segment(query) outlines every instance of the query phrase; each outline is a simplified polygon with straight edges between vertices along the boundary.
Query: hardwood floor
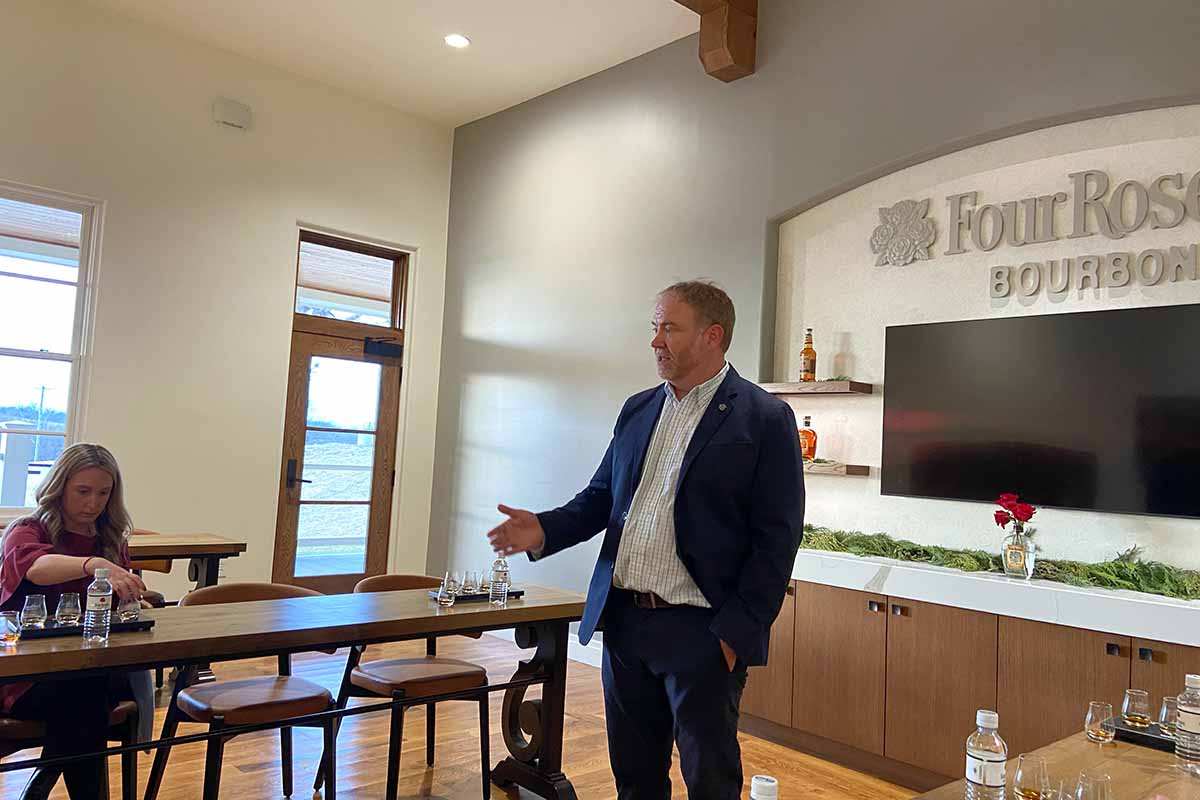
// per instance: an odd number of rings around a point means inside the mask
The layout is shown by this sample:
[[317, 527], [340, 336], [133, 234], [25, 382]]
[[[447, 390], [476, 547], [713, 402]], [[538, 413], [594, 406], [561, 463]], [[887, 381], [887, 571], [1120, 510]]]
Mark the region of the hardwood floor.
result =
[[[447, 703], [438, 707], [436, 766], [427, 769], [424, 758], [425, 718], [423, 708], [407, 713], [401, 760], [400, 797], [443, 798], [450, 800], [479, 797], [478, 768], [477, 706], [469, 703]], [[747, 791], [752, 774], [772, 774], [780, 780], [782, 797], [818, 797], [824, 800], [905, 800], [916, 793], [758, 738], [741, 736]], [[607, 754], [599, 670], [573, 661], [569, 666], [564, 772], [572, 779], [579, 797], [587, 800], [616, 797]], [[387, 747], [387, 717], [373, 714], [347, 718], [338, 739], [338, 797], [348, 800], [383, 798]], [[235, 739], [226, 746], [220, 796], [248, 800], [281, 797], [277, 733], [263, 733]], [[472, 660], [485, 666], [494, 682], [508, 679], [523, 652], [509, 642], [486, 636], [479, 640], [452, 637], [439, 641], [439, 654]], [[205, 746], [197, 744], [177, 748], [171, 753], [160, 800], [192, 800], [201, 796]], [[295, 798], [308, 798], [321, 746], [319, 729], [294, 730]], [[336, 691], [344, 666], [345, 652], [333, 656], [314, 654], [295, 657], [294, 672]], [[272, 674], [275, 666], [273, 658], [214, 664], [217, 679]], [[367, 659], [423, 653], [423, 642], [371, 647]], [[17, 800], [28, 772], [0, 774], [0, 800]], [[491, 715], [493, 764], [506, 753], [499, 730], [501, 695], [493, 696]], [[139, 787], [143, 792], [152, 758], [139, 755]], [[119, 798], [119, 762], [111, 759], [112, 798]], [[687, 798], [677, 766], [673, 770], [674, 798]], [[492, 798], [528, 796], [493, 788]], [[67, 800], [61, 781], [51, 799]], [[180, 733], [201, 731], [201, 725], [182, 725]], [[156, 713], [156, 732], [161, 726], [163, 708]], [[27, 757], [34, 751], [25, 751], [9, 759]], [[164, 690], [160, 703], [170, 696]]]

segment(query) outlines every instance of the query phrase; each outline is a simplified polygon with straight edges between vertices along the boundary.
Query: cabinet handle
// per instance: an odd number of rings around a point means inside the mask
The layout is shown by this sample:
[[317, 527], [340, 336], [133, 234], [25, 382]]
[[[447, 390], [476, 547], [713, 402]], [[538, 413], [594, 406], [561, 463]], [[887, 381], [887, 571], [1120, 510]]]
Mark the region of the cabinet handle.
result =
[[877, 613], [883, 611], [883, 605], [877, 601], [871, 600], [868, 603], [868, 611]]
[[1138, 651], [1138, 656], [1141, 661], [1152, 662], [1154, 659], [1154, 652], [1151, 648], [1141, 647]]
[[1121, 656], [1121, 649], [1119, 645], [1111, 642], [1106, 644], [1106, 654], [1110, 656]]
[[909, 616], [909, 610], [907, 607], [896, 604], [891, 604], [891, 611], [892, 615], [897, 616]]

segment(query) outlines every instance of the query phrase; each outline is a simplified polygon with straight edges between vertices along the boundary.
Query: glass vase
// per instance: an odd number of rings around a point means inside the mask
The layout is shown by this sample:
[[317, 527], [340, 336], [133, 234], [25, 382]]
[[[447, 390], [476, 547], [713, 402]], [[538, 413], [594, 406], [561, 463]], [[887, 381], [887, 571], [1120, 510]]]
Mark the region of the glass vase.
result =
[[1005, 539], [1003, 549], [1003, 561], [1005, 573], [1010, 576], [1027, 580], [1032, 577], [1036, 560], [1036, 546], [1031, 537], [1025, 535], [1024, 526], [1015, 522], [1012, 534]]

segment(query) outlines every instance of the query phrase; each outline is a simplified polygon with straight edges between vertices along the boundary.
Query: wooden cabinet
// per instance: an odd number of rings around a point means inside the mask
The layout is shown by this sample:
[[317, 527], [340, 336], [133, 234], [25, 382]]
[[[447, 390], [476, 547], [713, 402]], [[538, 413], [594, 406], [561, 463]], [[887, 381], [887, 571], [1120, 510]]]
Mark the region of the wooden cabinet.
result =
[[1200, 675], [1200, 648], [1165, 643], [1151, 640], [1132, 639], [1130, 687], [1144, 689], [1149, 691], [1152, 715], [1157, 715], [1163, 695], [1180, 695], [1185, 689], [1185, 676], [1190, 673]]
[[890, 597], [888, 606], [885, 756], [946, 776], [959, 776], [963, 770], [964, 742], [973, 729], [976, 710], [997, 707], [997, 615]]
[[795, 625], [796, 581], [789, 586], [779, 614], [771, 630], [768, 665], [750, 668], [740, 707], [741, 712], [763, 718], [782, 725], [789, 725], [791, 721], [793, 674], [793, 646]]
[[1003, 616], [999, 622], [998, 709], [1002, 734], [1013, 754], [1031, 751], [1082, 730], [1089, 702], [1096, 700], [1108, 701], [1119, 712], [1125, 689], [1129, 688], [1130, 638]]
[[884, 596], [800, 581], [797, 585], [792, 718], [792, 727], [878, 755], [884, 754], [884, 696], [886, 684], [887, 601]]

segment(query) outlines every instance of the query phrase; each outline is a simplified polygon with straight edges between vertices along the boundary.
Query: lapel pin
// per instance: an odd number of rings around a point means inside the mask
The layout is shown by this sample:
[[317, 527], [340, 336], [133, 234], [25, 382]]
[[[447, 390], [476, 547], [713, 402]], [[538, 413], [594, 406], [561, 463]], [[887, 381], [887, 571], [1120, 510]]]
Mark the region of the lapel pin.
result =
[[718, 407], [718, 411], [722, 412], [726, 411], [728, 407], [726, 403], [721, 403]]

